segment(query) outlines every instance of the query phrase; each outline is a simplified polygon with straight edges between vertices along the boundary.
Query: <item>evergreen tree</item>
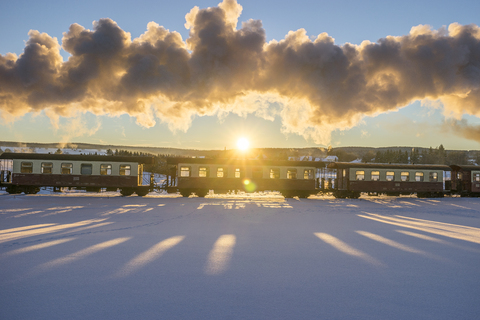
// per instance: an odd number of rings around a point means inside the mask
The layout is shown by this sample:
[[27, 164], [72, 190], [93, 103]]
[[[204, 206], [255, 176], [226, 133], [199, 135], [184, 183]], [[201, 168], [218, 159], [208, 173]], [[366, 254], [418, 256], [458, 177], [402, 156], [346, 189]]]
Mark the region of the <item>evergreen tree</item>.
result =
[[410, 163], [412, 164], [419, 163], [419, 154], [417, 149], [413, 148], [412, 149], [412, 150], [410, 154]]

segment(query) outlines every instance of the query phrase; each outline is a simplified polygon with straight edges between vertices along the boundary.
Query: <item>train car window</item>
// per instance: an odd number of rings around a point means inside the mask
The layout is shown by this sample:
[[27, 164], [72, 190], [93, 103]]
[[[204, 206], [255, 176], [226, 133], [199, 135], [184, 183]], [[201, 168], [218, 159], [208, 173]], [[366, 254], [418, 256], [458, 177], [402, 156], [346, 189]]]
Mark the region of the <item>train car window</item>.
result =
[[112, 173], [112, 165], [110, 164], [101, 164], [100, 167], [100, 174], [103, 175], [111, 175]]
[[236, 168], [235, 171], [235, 178], [241, 178], [242, 176], [242, 172], [240, 168]]
[[199, 170], [199, 177], [208, 177], [209, 175], [209, 171], [207, 167], [200, 167]]
[[271, 168], [270, 171], [270, 178], [273, 179], [279, 179], [280, 177], [280, 169], [276, 168]]
[[41, 166], [41, 170], [42, 174], [52, 174], [53, 168], [53, 163], [42, 163]]
[[438, 180], [438, 173], [436, 172], [430, 172], [429, 175], [429, 181], [432, 182], [437, 182]]
[[22, 162], [21, 165], [21, 173], [32, 173], [33, 171], [33, 166], [32, 162]]
[[401, 181], [409, 181], [409, 172], [401, 172]]
[[129, 165], [120, 165], [119, 175], [120, 173], [120, 175], [124, 175], [128, 176], [131, 175], [131, 166]]
[[415, 175], [415, 181], [419, 182], [423, 182], [424, 180], [424, 173], [422, 172], [416, 172]]
[[313, 169], [305, 169], [304, 172], [304, 179], [314, 179], [314, 173]]
[[297, 179], [297, 169], [287, 169], [287, 179]]
[[221, 167], [217, 168], [217, 177], [220, 178], [226, 177], [226, 172], [225, 168]]
[[84, 175], [91, 175], [93, 171], [92, 168], [92, 164], [81, 164], [81, 174]]
[[480, 173], [474, 173], [474, 176], [473, 181], [480, 182]]
[[259, 167], [256, 167], [252, 169], [252, 178], [255, 179], [262, 179], [263, 177], [263, 168]]
[[462, 173], [458, 172], [460, 173], [457, 173], [457, 179], [460, 180], [462, 179]]
[[386, 180], [389, 181], [394, 181], [395, 177], [395, 173], [393, 172], [388, 172], [387, 170], [386, 175]]
[[69, 163], [62, 163], [61, 166], [61, 174], [72, 174], [73, 170], [73, 164]]
[[374, 181], [378, 181], [380, 178], [380, 172], [378, 171], [372, 171], [371, 174], [371, 180]]
[[356, 180], [361, 181], [363, 181], [365, 178], [365, 171], [356, 171]]
[[190, 177], [190, 167], [181, 167], [180, 170], [180, 177]]

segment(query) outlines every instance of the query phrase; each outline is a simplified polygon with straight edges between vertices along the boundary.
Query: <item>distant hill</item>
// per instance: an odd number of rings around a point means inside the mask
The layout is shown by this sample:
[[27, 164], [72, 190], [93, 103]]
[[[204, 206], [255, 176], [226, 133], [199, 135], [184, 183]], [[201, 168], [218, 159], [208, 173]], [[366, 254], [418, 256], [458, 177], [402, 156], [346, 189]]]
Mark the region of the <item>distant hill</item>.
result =
[[[56, 143], [36, 143], [22, 142], [0, 141], [0, 153], [9, 149], [14, 152], [55, 153], [58, 149], [63, 150], [69, 153], [84, 154], [105, 154], [110, 149], [113, 153], [117, 150], [123, 150], [131, 152], [146, 153], [156, 155], [164, 155], [184, 157], [199, 157], [214, 158], [234, 155], [237, 150], [209, 150], [187, 149], [164, 147], [130, 146], [93, 144], [85, 143], [68, 143], [64, 144]], [[254, 157], [260, 157], [272, 159], [280, 159], [299, 158], [307, 156], [314, 158], [323, 158], [329, 155], [337, 155], [340, 161], [351, 161], [355, 159], [361, 159], [366, 156], [378, 153], [377, 152], [398, 151], [411, 153], [413, 149], [421, 153], [426, 152], [431, 148], [404, 146], [382, 147], [377, 148], [369, 147], [362, 147], [349, 146], [345, 147], [331, 148], [328, 149], [319, 147], [297, 148], [256, 148], [249, 150], [249, 156]], [[446, 150], [447, 153], [454, 152], [464, 153], [467, 159], [479, 159], [480, 155], [480, 150]]]

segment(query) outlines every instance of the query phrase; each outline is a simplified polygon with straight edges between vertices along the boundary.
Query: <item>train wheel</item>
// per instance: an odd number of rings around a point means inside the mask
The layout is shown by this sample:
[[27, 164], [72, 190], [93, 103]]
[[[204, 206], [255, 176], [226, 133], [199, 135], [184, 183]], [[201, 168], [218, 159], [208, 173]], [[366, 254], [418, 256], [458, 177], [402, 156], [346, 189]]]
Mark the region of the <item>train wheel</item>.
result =
[[286, 190], [282, 191], [281, 190], [281, 194], [285, 197], [283, 198], [293, 198], [295, 195], [294, 196], [293, 192], [289, 191], [284, 191]]
[[358, 199], [360, 196], [360, 192], [351, 192], [348, 197], [349, 198], [354, 199]]
[[205, 197], [209, 192], [209, 190], [205, 189], [197, 189], [196, 191], [195, 189], [195, 194], [199, 197]]
[[347, 194], [346, 196], [345, 192], [339, 191], [334, 191], [333, 194], [335, 198], [343, 199], [347, 198]]
[[40, 190], [40, 188], [31, 186], [29, 187], [25, 187], [24, 189], [24, 193], [27, 194], [35, 194], [39, 192]]
[[124, 196], [129, 196], [133, 194], [134, 192], [135, 191], [131, 188], [122, 188], [120, 191], [121, 195]]
[[182, 196], [185, 197], [189, 197], [192, 192], [190, 189], [180, 189], [179, 191]]
[[149, 192], [149, 190], [147, 189], [138, 189], [134, 192], [139, 196], [142, 197], [147, 195]]
[[6, 192], [10, 194], [18, 194], [22, 192], [21, 188], [18, 187], [14, 185], [12, 186], [10, 186], [6, 187]]
[[306, 191], [297, 191], [296, 194], [299, 198], [308, 198], [310, 195], [310, 193]]

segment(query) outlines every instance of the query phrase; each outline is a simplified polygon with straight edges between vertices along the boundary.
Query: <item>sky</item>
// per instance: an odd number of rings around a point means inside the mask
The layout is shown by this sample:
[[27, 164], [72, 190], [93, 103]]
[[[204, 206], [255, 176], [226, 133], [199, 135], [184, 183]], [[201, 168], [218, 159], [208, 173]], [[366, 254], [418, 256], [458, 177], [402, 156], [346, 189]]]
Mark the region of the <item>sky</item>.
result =
[[248, 138], [252, 147], [409, 146], [428, 147], [442, 144], [448, 149], [480, 149], [480, 3], [476, 1], [405, 1], [392, 3], [384, 1], [277, 1], [273, 4], [263, 1], [141, 1], [87, 1], [71, 3], [60, 1], [13, 1], [2, 3], [0, 14], [0, 140], [26, 142], [77, 142], [120, 145], [206, 149], [233, 149], [239, 136]]

